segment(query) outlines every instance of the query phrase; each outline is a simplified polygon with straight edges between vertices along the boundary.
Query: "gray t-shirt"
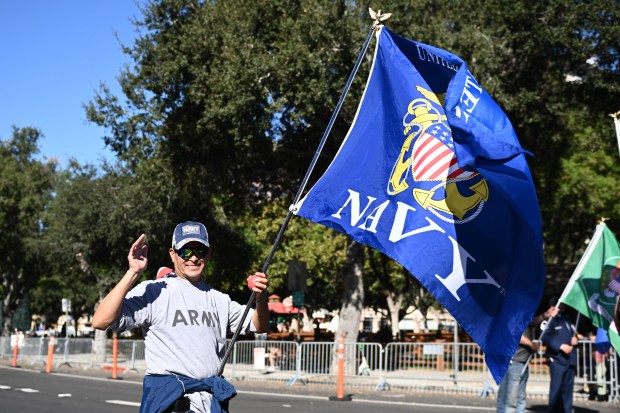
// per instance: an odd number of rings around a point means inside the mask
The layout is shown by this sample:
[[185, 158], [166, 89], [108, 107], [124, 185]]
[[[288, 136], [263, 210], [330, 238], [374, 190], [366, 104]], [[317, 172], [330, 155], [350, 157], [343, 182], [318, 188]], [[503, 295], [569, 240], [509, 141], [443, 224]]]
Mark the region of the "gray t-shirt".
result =
[[[165, 278], [140, 283], [131, 290], [124, 299], [120, 316], [109, 328], [118, 331], [142, 327], [145, 333], [145, 356], [147, 368], [146, 374], [180, 374], [199, 379], [210, 377], [216, 375], [226, 348], [226, 336], [229, 331], [235, 331], [241, 320], [245, 306], [231, 300], [229, 296], [214, 289], [202, 281], [194, 284], [173, 274]], [[203, 412], [209, 412], [210, 394], [205, 393], [190, 395], [193, 410]], [[254, 310], [250, 309], [243, 325], [242, 334], [257, 331], [251, 320]]]

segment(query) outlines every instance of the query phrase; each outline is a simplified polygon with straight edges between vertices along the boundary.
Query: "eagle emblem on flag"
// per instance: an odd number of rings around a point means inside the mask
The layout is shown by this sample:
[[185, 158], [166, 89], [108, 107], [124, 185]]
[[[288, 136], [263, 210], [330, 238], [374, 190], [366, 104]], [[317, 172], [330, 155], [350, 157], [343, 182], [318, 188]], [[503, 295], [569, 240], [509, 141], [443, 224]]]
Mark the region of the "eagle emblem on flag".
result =
[[[489, 197], [489, 191], [485, 180], [476, 172], [464, 170], [460, 167], [455, 153], [451, 130], [443, 113], [442, 104], [443, 97], [438, 95], [417, 85], [417, 90], [423, 97], [412, 100], [403, 119], [403, 133], [406, 137], [390, 175], [387, 191], [389, 195], [395, 195], [409, 188], [408, 180], [412, 179], [416, 182], [429, 182], [436, 181], [438, 184], [429, 189], [414, 187], [412, 194], [417, 203], [444, 221], [455, 223], [464, 223], [475, 217], [480, 211]], [[466, 186], [463, 190], [470, 193], [463, 196], [458, 186]], [[472, 209], [476, 212], [468, 214]], [[461, 183], [469, 181], [466, 185]]]

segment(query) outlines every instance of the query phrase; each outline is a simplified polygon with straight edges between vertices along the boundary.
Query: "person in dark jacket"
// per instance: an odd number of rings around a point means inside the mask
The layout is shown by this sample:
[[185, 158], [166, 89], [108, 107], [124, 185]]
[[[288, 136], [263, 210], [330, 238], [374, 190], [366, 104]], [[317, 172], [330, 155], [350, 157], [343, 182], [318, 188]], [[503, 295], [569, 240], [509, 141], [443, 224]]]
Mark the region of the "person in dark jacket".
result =
[[573, 393], [575, 374], [577, 362], [576, 349], [578, 342], [575, 326], [571, 322], [566, 316], [566, 307], [563, 303], [559, 303], [559, 313], [547, 323], [546, 328], [541, 337], [542, 342], [546, 347], [545, 353], [550, 371], [549, 413], [572, 413]]
[[508, 370], [499, 385], [497, 396], [496, 413], [525, 413], [526, 409], [526, 388], [529, 376], [529, 362], [534, 352], [538, 351], [540, 345], [533, 340], [540, 327], [542, 322], [558, 314], [558, 309], [554, 306], [550, 306], [546, 311], [535, 317], [522, 334], [519, 345], [510, 363]]

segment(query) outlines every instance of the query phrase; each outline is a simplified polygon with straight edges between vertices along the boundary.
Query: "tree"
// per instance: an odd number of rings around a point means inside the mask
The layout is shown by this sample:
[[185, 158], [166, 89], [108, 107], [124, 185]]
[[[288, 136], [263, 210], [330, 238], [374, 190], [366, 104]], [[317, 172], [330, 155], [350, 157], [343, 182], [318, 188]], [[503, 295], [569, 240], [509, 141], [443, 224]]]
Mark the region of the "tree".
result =
[[[157, 157], [153, 157], [141, 163], [135, 172], [120, 165], [104, 165], [102, 172], [90, 165], [81, 165], [72, 160], [68, 168], [59, 173], [54, 185], [54, 196], [45, 215], [46, 234], [43, 240], [48, 254], [50, 272], [43, 282], [55, 285], [72, 299], [75, 311], [90, 313], [102, 295], [115, 285], [127, 268], [127, 250], [142, 232], [146, 234], [149, 247], [149, 267], [144, 274], [144, 278], [154, 278], [158, 267], [170, 264], [168, 253], [175, 221], [173, 200], [170, 195], [174, 188], [170, 187], [169, 169], [161, 166]], [[42, 294], [37, 294], [40, 301]]]
[[343, 270], [343, 292], [341, 302], [342, 302], [339, 314], [339, 323], [335, 338], [337, 343], [340, 336], [344, 336], [346, 342], [356, 342], [357, 340], [361, 318], [361, 314], [364, 304], [364, 286], [362, 277], [365, 257], [364, 252], [364, 246], [354, 241], [350, 240], [347, 249], [347, 255], [344, 269]]
[[[157, 198], [175, 211], [168, 216], [206, 218], [225, 243], [218, 247], [217, 259], [208, 270], [223, 285], [240, 285], [245, 277], [240, 274], [257, 261], [255, 243], [241, 229], [264, 212], [255, 207], [293, 195], [324, 131], [370, 22], [365, 1], [275, 0], [265, 4], [244, 0], [201, 2], [197, 0], [149, 1], [138, 24], [142, 32], [135, 44], [125, 48], [135, 63], [120, 74], [125, 100], [112, 96], [104, 86], [88, 107], [88, 118], [111, 131], [105, 139], [135, 180], [152, 183], [147, 174], [158, 168], [167, 168], [169, 199]], [[620, 3], [609, 0], [589, 2], [515, 2], [462, 0], [449, 2], [394, 0], [387, 11], [395, 14], [386, 24], [401, 35], [452, 51], [467, 61], [473, 74], [509, 115], [524, 147], [537, 155], [529, 161], [538, 191], [544, 225], [545, 251], [552, 279], [567, 278], [559, 269], [569, 266], [601, 214], [619, 219], [606, 190], [615, 183], [595, 178], [586, 190], [592, 207], [582, 208], [579, 199], [584, 178], [599, 177], [604, 169], [614, 174], [616, 167], [591, 169], [581, 174], [582, 166], [595, 165], [600, 154], [616, 153], [609, 114], [620, 98], [618, 48]], [[353, 118], [370, 61], [368, 55], [315, 169], [318, 174], [328, 165]], [[572, 189], [562, 183], [568, 176]]]
[[[364, 35], [358, 28], [358, 5], [344, 1], [274, 1], [263, 4], [245, 0], [226, 2], [162, 1], [148, 3], [137, 26], [143, 31], [135, 44], [124, 49], [136, 63], [121, 73], [120, 80], [126, 99], [123, 103], [104, 86], [87, 107], [88, 118], [111, 131], [105, 140], [130, 172], [140, 179], [153, 158], [170, 173], [170, 203], [175, 216], [198, 217], [216, 231], [213, 265], [209, 264], [207, 277], [217, 287], [238, 287], [250, 265], [249, 246], [240, 235], [248, 221], [246, 211], [262, 213], [251, 207], [294, 193], [323, 133]], [[337, 137], [328, 144], [320, 166], [327, 165], [353, 116], [355, 104], [355, 99], [345, 107], [334, 129]], [[351, 94], [360, 96], [359, 86]], [[217, 266], [217, 260], [227, 265]]]
[[387, 309], [390, 321], [391, 333], [392, 338], [396, 339], [400, 338], [399, 322], [405, 314], [405, 311], [412, 299], [411, 292], [411, 285], [412, 277], [402, 266], [379, 251], [368, 247], [366, 252], [367, 262], [364, 271], [365, 285], [367, 289], [365, 296], [366, 305], [369, 305], [376, 309]]
[[122, 194], [122, 179], [111, 173], [98, 177], [96, 169], [89, 165], [80, 165], [72, 160], [67, 169], [59, 173], [54, 185], [55, 196], [51, 202], [45, 216], [46, 231], [43, 240], [47, 254], [50, 272], [40, 279], [33, 298], [40, 310], [50, 311], [52, 317], [60, 315], [61, 298], [66, 297], [72, 300], [73, 311], [78, 317], [83, 313], [91, 313], [101, 294], [110, 287], [113, 279], [118, 279], [126, 264], [122, 262], [131, 238], [135, 233], [130, 232], [134, 220], [127, 212], [131, 207]]
[[[618, 185], [616, 167], [591, 168], [602, 153], [615, 154], [617, 150], [608, 113], [616, 112], [620, 94], [620, 30], [615, 22], [620, 18], [620, 3], [608, 0], [567, 2], [557, 0], [544, 2], [462, 1], [438, 3], [430, 0], [420, 2], [396, 1], [389, 4], [394, 16], [387, 25], [400, 34], [453, 52], [465, 60], [474, 76], [507, 113], [523, 146], [535, 154], [529, 161], [539, 198], [544, 226], [545, 253], [551, 280], [567, 281], [570, 272], [565, 271], [575, 266], [574, 257], [584, 249], [583, 241], [588, 238], [601, 214], [618, 221], [617, 209], [608, 202], [609, 188], [614, 186], [600, 173], [604, 171]], [[411, 16], [419, 9], [425, 16], [411, 24]], [[583, 208], [584, 194], [593, 207]]]
[[[136, 63], [121, 73], [120, 81], [127, 99], [123, 103], [104, 86], [86, 108], [90, 120], [111, 130], [104, 141], [132, 168], [156, 152], [171, 168], [172, 178], [181, 198], [186, 194], [184, 210], [211, 212], [213, 208], [222, 208], [224, 213], [237, 212], [258, 199], [296, 190], [328, 121], [361, 44], [364, 32], [358, 30], [358, 6], [344, 1], [333, 2], [280, 0], [261, 4], [246, 0], [204, 3], [189, 1], [152, 1], [144, 9], [144, 17], [138, 24], [142, 34], [134, 45], [124, 49]], [[334, 129], [335, 139], [329, 142], [321, 165], [326, 166], [350, 123], [362, 87], [356, 87]], [[195, 191], [187, 182], [200, 182], [205, 191]]]
[[39, 130], [32, 128], [12, 128], [12, 138], [7, 141], [0, 141], [0, 230], [3, 235], [0, 240], [0, 278], [3, 298], [2, 305], [3, 320], [2, 333], [7, 334], [11, 329], [12, 316], [22, 301], [25, 293], [34, 283], [44, 268], [44, 251], [40, 249], [40, 242], [43, 232], [42, 217], [52, 195], [51, 188], [57, 165], [53, 162], [40, 161], [35, 158], [39, 152], [38, 143], [42, 136]]
[[31, 326], [31, 319], [30, 304], [27, 292], [20, 301], [19, 305], [14, 312], [11, 321], [12, 325], [16, 330], [21, 331], [26, 331], [30, 330]]
[[[347, 242], [346, 236], [333, 230], [293, 216], [289, 224], [282, 241], [269, 267], [270, 290], [282, 296], [289, 295], [287, 279], [288, 265], [289, 260], [303, 261], [306, 265], [308, 273], [307, 283], [308, 289], [304, 298], [304, 305], [310, 314], [313, 309], [338, 307], [341, 299], [341, 283], [339, 275], [345, 259]], [[250, 268], [261, 269], [271, 249], [285, 217], [290, 200], [283, 198], [262, 205], [258, 211], [249, 212], [240, 222], [245, 224], [239, 230], [251, 248], [254, 260]]]

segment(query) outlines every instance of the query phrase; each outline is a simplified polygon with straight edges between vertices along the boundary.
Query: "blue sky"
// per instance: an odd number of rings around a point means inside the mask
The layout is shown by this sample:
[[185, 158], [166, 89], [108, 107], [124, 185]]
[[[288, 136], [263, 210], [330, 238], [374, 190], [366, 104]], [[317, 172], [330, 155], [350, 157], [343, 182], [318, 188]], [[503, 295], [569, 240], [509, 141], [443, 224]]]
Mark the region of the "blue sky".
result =
[[102, 159], [113, 159], [113, 155], [105, 146], [101, 138], [106, 132], [102, 129], [87, 122], [83, 105], [92, 99], [101, 82], [105, 82], [115, 94], [120, 95], [116, 78], [125, 63], [129, 63], [129, 59], [123, 54], [115, 33], [124, 44], [131, 45], [136, 35], [131, 19], [141, 15], [133, 0], [63, 0], [59, 1], [37, 0], [0, 0], [0, 139], [9, 140], [12, 133], [11, 126], [24, 127], [29, 126], [39, 128], [45, 137], [40, 143], [41, 155], [48, 158], [58, 158], [62, 167], [66, 167], [68, 158], [75, 158], [81, 163], [100, 164]]

